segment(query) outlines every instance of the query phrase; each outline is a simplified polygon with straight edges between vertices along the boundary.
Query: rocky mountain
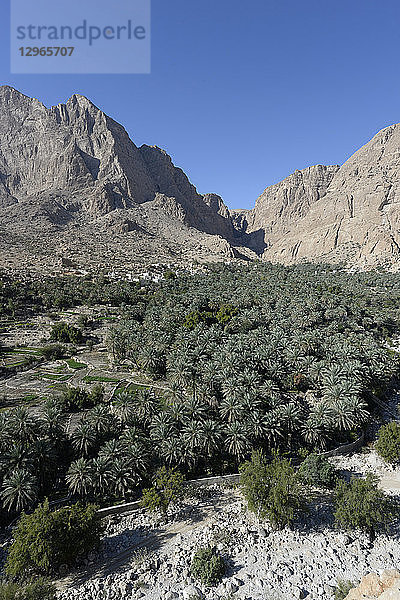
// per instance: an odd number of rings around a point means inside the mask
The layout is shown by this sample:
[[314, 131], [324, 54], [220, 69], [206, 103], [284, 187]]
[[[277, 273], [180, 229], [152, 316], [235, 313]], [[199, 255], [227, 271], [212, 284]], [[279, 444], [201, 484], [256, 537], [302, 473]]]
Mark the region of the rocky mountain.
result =
[[73, 95], [66, 103], [47, 108], [38, 100], [29, 98], [11, 87], [3, 86], [0, 90], [0, 267], [35, 265], [39, 268], [56, 268], [63, 259], [81, 265], [119, 265], [152, 261], [166, 262], [223, 260], [235, 258], [259, 258], [287, 263], [308, 260], [349, 261], [363, 267], [380, 264], [387, 266], [396, 265], [400, 260], [399, 210], [400, 154], [400, 125], [390, 126], [380, 132], [341, 167], [316, 165], [294, 173], [283, 181], [266, 189], [257, 200], [253, 209], [230, 211], [218, 194], [199, 194], [183, 171], [175, 166], [166, 152], [156, 146], [136, 146], [122, 127], [83, 96]]
[[200, 195], [181, 169], [175, 167], [167, 153], [158, 147], [144, 145], [138, 148], [130, 139], [124, 128], [106, 115], [84, 96], [73, 95], [67, 102], [47, 109], [39, 100], [29, 98], [12, 88], [3, 85], [0, 89], [0, 246], [3, 265], [32, 259], [32, 254], [41, 263], [53, 256], [55, 266], [60, 256], [67, 256], [79, 262], [121, 262], [145, 258], [167, 260], [181, 256], [218, 259], [239, 255], [240, 235], [233, 226], [229, 211], [218, 195]]
[[400, 258], [400, 124], [384, 128], [369, 142], [359, 150], [341, 167], [335, 166], [326, 167], [319, 165], [296, 172], [282, 182], [266, 189], [256, 202], [255, 208], [249, 211], [235, 211], [235, 218], [253, 239], [253, 247], [267, 260], [283, 262], [298, 262], [304, 260], [348, 261], [363, 267], [381, 265], [385, 266], [398, 265]]

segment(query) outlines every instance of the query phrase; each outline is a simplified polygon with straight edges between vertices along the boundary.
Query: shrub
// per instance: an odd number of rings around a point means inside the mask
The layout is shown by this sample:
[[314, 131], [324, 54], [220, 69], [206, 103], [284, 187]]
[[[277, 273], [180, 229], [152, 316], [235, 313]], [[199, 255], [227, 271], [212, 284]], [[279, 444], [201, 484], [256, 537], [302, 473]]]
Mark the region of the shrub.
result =
[[99, 383], [94, 386], [89, 394], [89, 401], [91, 402], [92, 406], [94, 406], [103, 402], [104, 398], [104, 386]]
[[87, 315], [85, 314], [80, 314], [78, 318], [77, 323], [79, 327], [79, 328], [83, 328], [83, 329], [92, 327], [94, 323], [92, 319]]
[[172, 280], [177, 278], [177, 276], [175, 272], [169, 269], [164, 272], [163, 276], [165, 280]]
[[378, 455], [386, 461], [394, 464], [400, 462], [400, 425], [395, 422], [391, 422], [384, 425], [379, 429], [376, 443], [375, 444], [375, 448]]
[[94, 387], [90, 393], [84, 389], [77, 387], [78, 388], [69, 387], [63, 394], [61, 398], [61, 402], [65, 410], [75, 411], [84, 409], [85, 408], [90, 408], [100, 403], [104, 400], [104, 388], [99, 384]]
[[62, 395], [61, 399], [63, 407], [67, 410], [73, 411], [78, 410], [92, 406], [89, 400], [89, 395], [87, 391], [81, 388], [77, 387], [78, 388], [69, 387]]
[[165, 514], [171, 504], [174, 504], [180, 500], [183, 496], [184, 479], [182, 474], [178, 471], [174, 469], [168, 469], [163, 467], [157, 471], [153, 487], [149, 488], [143, 490], [142, 503], [143, 506], [152, 512], [160, 511]]
[[65, 347], [60, 344], [53, 344], [43, 347], [41, 350], [42, 355], [48, 360], [57, 360], [62, 358], [66, 355], [66, 351]]
[[327, 459], [317, 454], [310, 454], [302, 463], [299, 468], [298, 474], [302, 481], [303, 481], [309, 485], [318, 487], [333, 488], [336, 482], [337, 476], [336, 470]]
[[0, 600], [54, 600], [56, 597], [56, 589], [51, 583], [40, 577], [24, 584], [9, 582], [0, 582]]
[[357, 478], [353, 477], [349, 484], [342, 480], [338, 482], [335, 491], [335, 510], [334, 515], [336, 525], [347, 529], [359, 529], [369, 534], [371, 542], [373, 540], [377, 531], [382, 530], [387, 530], [389, 523], [394, 519], [395, 513], [394, 501], [381, 490], [377, 488], [378, 478], [369, 473], [365, 479]]
[[195, 554], [191, 563], [190, 572], [193, 577], [205, 585], [210, 586], [218, 584], [225, 573], [226, 567], [223, 559], [217, 551], [216, 547], [210, 547], [206, 548], [200, 548]]
[[98, 546], [100, 542], [102, 531], [101, 520], [97, 513], [97, 507], [93, 505], [84, 506], [80, 504], [69, 507], [64, 507], [54, 512], [50, 510], [47, 500], [31, 514], [23, 514], [14, 531], [14, 540], [11, 545], [6, 562], [6, 572], [8, 576], [21, 578], [32, 572], [46, 575], [55, 572], [62, 565], [73, 565], [76, 560]]
[[50, 339], [58, 342], [78, 344], [82, 341], [83, 338], [81, 330], [75, 327], [64, 322], [61, 322], [54, 325], [51, 331], [50, 335]]
[[267, 518], [276, 528], [282, 528], [291, 523], [294, 519], [297, 511], [303, 507], [302, 488], [298, 477], [289, 460], [275, 455], [269, 464], [261, 451], [254, 451], [251, 460], [244, 463], [240, 466], [240, 478], [242, 490], [248, 505], [249, 510], [256, 513], [259, 518]]
[[221, 324], [225, 325], [238, 313], [238, 309], [235, 307], [229, 304], [222, 304], [216, 314], [216, 320]]
[[351, 589], [355, 587], [354, 583], [348, 580], [346, 581], [342, 580], [338, 580], [338, 584], [336, 588], [335, 589], [334, 596], [334, 600], [344, 600], [350, 591]]

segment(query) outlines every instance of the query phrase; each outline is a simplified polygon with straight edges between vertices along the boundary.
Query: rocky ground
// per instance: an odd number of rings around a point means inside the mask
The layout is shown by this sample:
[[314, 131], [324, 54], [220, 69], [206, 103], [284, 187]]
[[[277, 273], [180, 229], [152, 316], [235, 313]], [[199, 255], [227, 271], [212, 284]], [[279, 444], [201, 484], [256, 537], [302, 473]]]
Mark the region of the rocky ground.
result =
[[[335, 531], [331, 510], [326, 499], [320, 498], [312, 503], [308, 515], [291, 529], [275, 532], [247, 512], [239, 491], [232, 489], [214, 487], [207, 492], [208, 497], [189, 499], [177, 514], [167, 522], [150, 517], [142, 511], [111, 518], [108, 522], [102, 550], [98, 556], [92, 555], [84, 571], [60, 582], [59, 600], [137, 600], [194, 600], [201, 597], [206, 600], [229, 599], [255, 600], [286, 599], [331, 600], [339, 580], [352, 580], [356, 585], [365, 574], [398, 567], [400, 559], [400, 532], [396, 526], [388, 535], [379, 535], [371, 546], [366, 536]], [[227, 575], [217, 587], [207, 589], [191, 579], [189, 569], [192, 556], [198, 547], [216, 544], [228, 566]], [[348, 457], [336, 457], [331, 459], [341, 470], [360, 474], [373, 469], [384, 480], [391, 477], [391, 486], [383, 485], [394, 494], [398, 493], [399, 472], [388, 470], [370, 450]]]

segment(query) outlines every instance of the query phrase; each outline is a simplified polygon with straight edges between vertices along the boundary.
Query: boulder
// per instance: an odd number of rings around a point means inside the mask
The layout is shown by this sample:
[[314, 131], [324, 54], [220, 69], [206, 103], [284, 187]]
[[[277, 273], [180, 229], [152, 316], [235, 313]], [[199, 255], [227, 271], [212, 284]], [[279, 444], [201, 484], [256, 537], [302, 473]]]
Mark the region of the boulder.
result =
[[369, 573], [362, 578], [360, 584], [349, 592], [345, 599], [346, 600], [372, 600], [376, 599], [383, 600], [400, 600], [400, 572], [396, 570], [384, 570], [380, 576], [375, 573]]

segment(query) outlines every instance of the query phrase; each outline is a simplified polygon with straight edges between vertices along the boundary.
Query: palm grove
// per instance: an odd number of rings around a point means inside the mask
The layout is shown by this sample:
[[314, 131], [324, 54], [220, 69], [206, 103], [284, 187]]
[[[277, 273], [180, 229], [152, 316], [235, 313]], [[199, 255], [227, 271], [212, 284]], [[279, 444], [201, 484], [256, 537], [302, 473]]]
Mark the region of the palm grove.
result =
[[[133, 283], [68, 278], [20, 284], [7, 281], [0, 287], [2, 314], [51, 310], [69, 306], [102, 303], [119, 306], [121, 318], [109, 331], [109, 352], [116, 364], [123, 364], [153, 377], [154, 387], [123, 391], [107, 403], [100, 392], [91, 397], [83, 390], [72, 390], [44, 401], [39, 415], [23, 407], [2, 412], [0, 418], [2, 500], [6, 518], [34, 506], [45, 498], [59, 498], [66, 494], [104, 504], [112, 501], [139, 497], [160, 466], [176, 467], [188, 477], [233, 472], [257, 449], [268, 455], [277, 450], [294, 456], [321, 450], [357, 438], [399, 367], [397, 357], [385, 344], [398, 330], [400, 283], [399, 276], [375, 273], [349, 274], [331, 267], [307, 265], [292, 267], [253, 264], [248, 266], [219, 266], [197, 275], [172, 277], [144, 289]], [[71, 396], [80, 396], [81, 419], [73, 430], [67, 429]]]

